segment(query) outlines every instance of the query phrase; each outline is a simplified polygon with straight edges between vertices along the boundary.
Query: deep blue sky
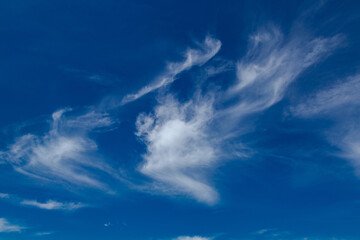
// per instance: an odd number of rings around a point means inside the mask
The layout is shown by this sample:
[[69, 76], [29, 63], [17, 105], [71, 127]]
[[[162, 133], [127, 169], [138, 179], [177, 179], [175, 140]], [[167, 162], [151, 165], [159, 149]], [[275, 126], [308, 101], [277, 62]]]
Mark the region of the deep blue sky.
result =
[[0, 182], [0, 240], [43, 239], [207, 240], [249, 240], [266, 239], [303, 240], [360, 239], [360, 14], [360, 1], [147, 1], [14, 0], [0, 2]]

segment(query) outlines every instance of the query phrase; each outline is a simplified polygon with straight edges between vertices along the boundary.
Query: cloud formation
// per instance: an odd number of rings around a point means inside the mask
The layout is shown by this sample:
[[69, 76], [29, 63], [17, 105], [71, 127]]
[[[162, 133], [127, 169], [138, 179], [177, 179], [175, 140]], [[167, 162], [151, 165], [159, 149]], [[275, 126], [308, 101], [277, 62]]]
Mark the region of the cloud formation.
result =
[[343, 35], [337, 35], [327, 38], [317, 37], [319, 38], [312, 38], [295, 34], [285, 37], [276, 26], [272, 25], [259, 31], [250, 37], [250, 43], [246, 56], [237, 63], [237, 82], [227, 91], [228, 97], [238, 97], [239, 99], [234, 107], [228, 109], [229, 113], [233, 111], [234, 115], [240, 116], [264, 110], [270, 107], [282, 99], [289, 84], [295, 80], [302, 72], [312, 65], [318, 62], [333, 52], [343, 40]]
[[87, 169], [95, 169], [106, 172], [110, 172], [105, 162], [98, 158], [94, 157], [97, 149], [97, 144], [87, 136], [88, 132], [95, 129], [112, 126], [113, 122], [108, 115], [102, 113], [90, 112], [79, 116], [65, 117], [64, 114], [72, 109], [62, 109], [53, 113], [51, 123], [50, 130], [43, 135], [26, 134], [16, 139], [14, 143], [9, 146], [7, 151], [0, 153], [0, 157], [4, 159], [13, 166], [15, 170], [26, 175], [50, 181], [66, 182], [77, 185], [94, 187], [102, 189], [107, 188]]
[[188, 49], [185, 54], [185, 60], [181, 62], [173, 62], [168, 64], [166, 70], [151, 83], [141, 89], [136, 93], [127, 95], [122, 99], [121, 104], [122, 105], [135, 100], [157, 89], [167, 85], [171, 83], [176, 80], [177, 75], [184, 71], [188, 70], [194, 66], [200, 66], [204, 64], [212, 58], [217, 54], [221, 47], [221, 42], [218, 40], [209, 36], [207, 36], [202, 44], [199, 45], [199, 49]]
[[212, 142], [208, 135], [208, 131], [209, 125], [213, 116], [212, 102], [211, 98], [195, 100], [182, 104], [177, 101], [173, 96], [169, 95], [156, 108], [153, 114], [140, 114], [136, 122], [137, 130], [137, 136], [141, 137], [147, 146], [147, 152], [143, 157], [145, 161], [139, 169], [142, 173], [152, 178], [159, 184], [158, 187], [163, 191], [177, 193], [177, 192], [184, 193], [202, 202], [209, 204], [214, 204], [218, 198], [218, 194], [212, 187], [208, 185], [201, 171], [212, 166], [216, 158], [216, 149], [215, 142]]
[[39, 202], [35, 200], [24, 200], [20, 202], [20, 204], [26, 206], [30, 206], [42, 209], [51, 210], [74, 210], [85, 207], [87, 205], [81, 204], [83, 203], [65, 202], [60, 202], [52, 200], [49, 200], [45, 202]]
[[339, 114], [339, 110], [343, 110], [344, 106], [355, 108], [360, 106], [360, 96], [359, 92], [360, 86], [360, 75], [355, 75], [348, 78], [326, 89], [320, 91], [315, 94], [296, 106], [291, 108], [291, 111], [293, 115], [301, 117], [311, 117], [325, 115], [331, 115], [335, 117]]
[[10, 223], [4, 218], [0, 218], [0, 233], [3, 232], [19, 232], [24, 229], [26, 228], [18, 225], [15, 225]]
[[34, 234], [37, 236], [46, 236], [54, 234], [54, 232], [38, 232]]
[[290, 110], [294, 116], [304, 118], [312, 118], [327, 119], [331, 120], [334, 124], [332, 128], [324, 133], [328, 141], [339, 148], [342, 152], [340, 156], [350, 161], [357, 171], [357, 172], [360, 177], [360, 124], [359, 120], [360, 114], [360, 75], [358, 74], [341, 81], [328, 88], [322, 90], [290, 109]]
[[211, 240], [212, 238], [197, 236], [179, 236], [179, 237], [172, 239], [175, 240]]
[[0, 198], [5, 199], [7, 199], [11, 196], [9, 194], [5, 193], [0, 193]]
[[[266, 110], [281, 100], [284, 96], [286, 88], [306, 69], [332, 53], [342, 40], [342, 35], [326, 38], [312, 38], [304, 36], [292, 35], [286, 38], [277, 27], [270, 25], [270, 27], [261, 30], [250, 37], [249, 49], [246, 54], [237, 64], [237, 79], [227, 90], [216, 92], [206, 92], [202, 95], [196, 93], [191, 101], [183, 102], [176, 100], [170, 94], [160, 100], [152, 114], [140, 114], [136, 122], [137, 134], [146, 145], [146, 152], [143, 156], [144, 161], [139, 171], [155, 180], [157, 189], [166, 194], [182, 193], [191, 197], [200, 202], [212, 205], [218, 201], [219, 197], [217, 192], [207, 178], [207, 170], [215, 167], [222, 160], [228, 158], [229, 153], [224, 153], [228, 140], [240, 137], [239, 126], [246, 128], [242, 120], [252, 114]], [[246, 155], [235, 148], [231, 154], [234, 159]]]

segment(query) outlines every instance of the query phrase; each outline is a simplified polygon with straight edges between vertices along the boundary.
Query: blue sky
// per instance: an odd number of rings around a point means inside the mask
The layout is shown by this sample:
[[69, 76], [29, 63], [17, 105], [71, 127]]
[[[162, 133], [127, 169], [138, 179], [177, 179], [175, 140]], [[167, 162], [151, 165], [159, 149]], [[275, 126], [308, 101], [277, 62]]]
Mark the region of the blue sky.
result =
[[0, 122], [0, 239], [59, 239], [194, 240], [343, 240], [360, 239], [360, 52], [360, 1], [165, 1], [71, 1], [15, 0], [0, 2], [0, 104], [2, 111]]

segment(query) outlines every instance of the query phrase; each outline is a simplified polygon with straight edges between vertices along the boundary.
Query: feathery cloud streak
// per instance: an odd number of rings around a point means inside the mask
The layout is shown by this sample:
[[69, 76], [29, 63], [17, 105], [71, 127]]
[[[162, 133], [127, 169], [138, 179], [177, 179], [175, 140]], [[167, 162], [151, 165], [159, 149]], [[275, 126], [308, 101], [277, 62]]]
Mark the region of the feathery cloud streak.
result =
[[66, 118], [64, 112], [70, 111], [70, 109], [63, 109], [53, 113], [50, 129], [47, 133], [41, 136], [30, 134], [26, 134], [16, 139], [15, 143], [9, 146], [7, 151], [0, 152], [0, 156], [12, 165], [16, 171], [37, 178], [54, 181], [65, 181], [72, 184], [100, 188], [104, 189], [105, 185], [95, 178], [87, 169], [91, 168], [106, 172], [108, 171], [106, 163], [99, 159], [92, 156], [91, 154], [95, 153], [97, 149], [97, 144], [87, 136], [88, 132], [95, 129], [111, 126], [114, 123], [108, 115], [94, 112], [89, 112], [83, 115]]
[[200, 49], [188, 49], [185, 54], [185, 60], [181, 62], [177, 62], [169, 63], [166, 69], [163, 74], [157, 77], [153, 82], [139, 90], [137, 93], [133, 94], [126, 95], [122, 100], [120, 106], [133, 101], [157, 89], [167, 85], [175, 81], [177, 75], [184, 71], [188, 70], [194, 66], [200, 66], [204, 64], [212, 58], [217, 54], [221, 47], [221, 42], [218, 40], [209, 36], [207, 36], [202, 44], [200, 44]]
[[42, 209], [51, 210], [68, 210], [66, 211], [74, 210], [85, 207], [89, 206], [85, 204], [80, 202], [63, 202], [52, 200], [48, 200], [44, 202], [40, 202], [36, 200], [23, 199], [16, 196], [5, 193], [1, 193], [0, 196], [3, 200], [10, 202], [17, 205], [34, 207]]
[[49, 200], [45, 202], [39, 202], [35, 200], [24, 200], [20, 202], [21, 205], [34, 207], [47, 210], [74, 210], [85, 207], [87, 205], [81, 204], [83, 203], [65, 202], [60, 202], [52, 200]]
[[342, 81], [327, 89], [320, 91], [313, 96], [307, 99], [303, 102], [292, 108], [291, 109], [293, 115], [301, 117], [310, 117], [326, 115], [331, 115], [335, 117], [344, 106], [353, 107], [360, 107], [360, 96], [359, 92], [360, 88], [360, 75], [356, 75], [346, 79], [345, 81]]
[[357, 172], [360, 177], [360, 124], [359, 120], [360, 116], [360, 75], [358, 74], [335, 84], [331, 87], [318, 92], [314, 96], [310, 97], [303, 102], [290, 109], [293, 115], [297, 117], [308, 118], [316, 118], [331, 119], [335, 124], [331, 129], [324, 133], [328, 141], [342, 150], [342, 154], [340, 156], [350, 161], [357, 171]]
[[19, 232], [24, 229], [24, 227], [17, 225], [12, 224], [8, 222], [5, 218], [0, 218], [0, 232]]
[[228, 110], [238, 116], [246, 115], [252, 113], [265, 110], [281, 100], [282, 99], [289, 84], [295, 80], [305, 69], [316, 63], [333, 52], [343, 40], [343, 35], [337, 35], [327, 38], [313, 38], [297, 35], [292, 35], [286, 38], [277, 27], [271, 25], [265, 30], [261, 30], [250, 37], [250, 42], [249, 49], [245, 57], [238, 62], [237, 67], [237, 83], [228, 90], [228, 96], [240, 98], [236, 105]]

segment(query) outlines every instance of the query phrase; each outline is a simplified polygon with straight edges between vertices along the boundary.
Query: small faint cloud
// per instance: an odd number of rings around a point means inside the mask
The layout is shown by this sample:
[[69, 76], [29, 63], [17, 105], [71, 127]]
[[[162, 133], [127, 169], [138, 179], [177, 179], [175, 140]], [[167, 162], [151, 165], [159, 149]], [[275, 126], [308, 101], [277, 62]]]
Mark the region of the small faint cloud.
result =
[[20, 231], [26, 228], [18, 225], [17, 225], [9, 223], [5, 218], [0, 218], [0, 232], [22, 232]]
[[270, 229], [263, 229], [256, 231], [255, 234], [262, 235], [270, 231]]
[[77, 68], [64, 67], [59, 68], [64, 71], [66, 73], [71, 74], [77, 78], [87, 80], [87, 81], [95, 83], [99, 85], [107, 86], [111, 86], [120, 82], [119, 78], [113, 75], [109, 74], [101, 74], [90, 72], [86, 70], [76, 69]]
[[41, 209], [52, 210], [75, 210], [81, 208], [86, 207], [86, 205], [82, 203], [66, 202], [60, 202], [52, 200], [49, 200], [45, 202], [39, 202], [35, 200], [24, 200], [19, 203], [22, 205], [36, 207]]
[[172, 239], [173, 240], [212, 240], [213, 238], [206, 237], [196, 236], [180, 236]]
[[6, 199], [10, 198], [10, 195], [6, 193], [0, 193], [0, 198], [5, 199]]
[[35, 233], [35, 236], [46, 236], [54, 234], [54, 232], [50, 231], [46, 231], [48, 232], [39, 232]]

